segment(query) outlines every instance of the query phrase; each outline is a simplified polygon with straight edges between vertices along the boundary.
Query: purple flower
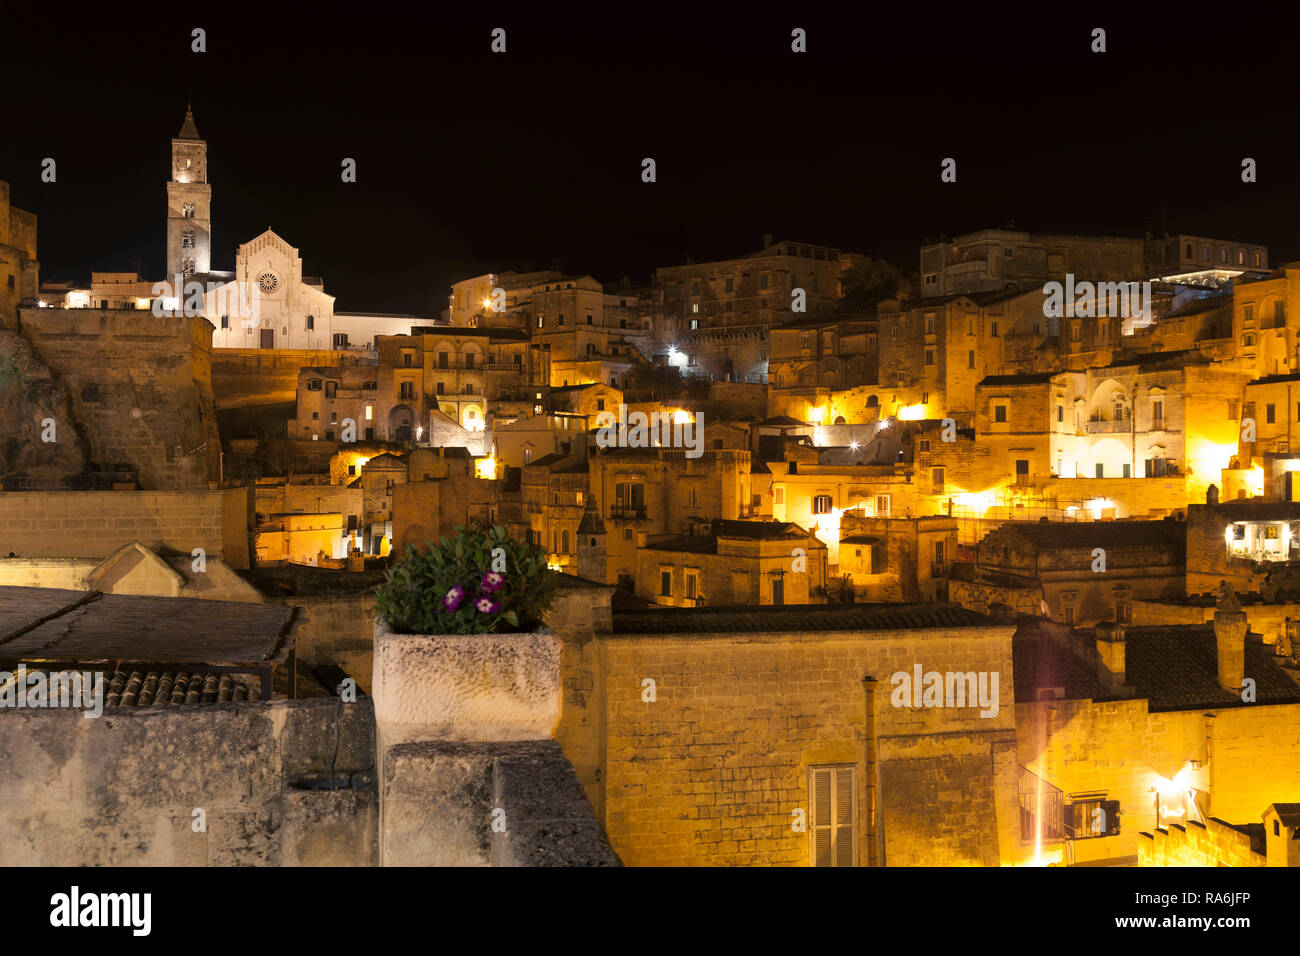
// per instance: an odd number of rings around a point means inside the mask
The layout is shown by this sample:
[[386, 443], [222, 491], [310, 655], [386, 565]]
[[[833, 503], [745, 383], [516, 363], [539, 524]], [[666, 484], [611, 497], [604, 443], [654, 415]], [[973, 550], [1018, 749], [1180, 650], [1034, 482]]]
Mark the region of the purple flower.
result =
[[497, 612], [501, 605], [487, 597], [479, 597], [475, 604], [478, 611], [482, 613], [488, 614]]
[[454, 585], [447, 593], [443, 600], [444, 607], [449, 611], [455, 611], [460, 605], [464, 597], [464, 590]]
[[504, 577], [500, 574], [496, 572], [490, 572], [483, 577], [480, 585], [481, 591], [485, 593], [492, 593], [500, 589], [504, 582]]

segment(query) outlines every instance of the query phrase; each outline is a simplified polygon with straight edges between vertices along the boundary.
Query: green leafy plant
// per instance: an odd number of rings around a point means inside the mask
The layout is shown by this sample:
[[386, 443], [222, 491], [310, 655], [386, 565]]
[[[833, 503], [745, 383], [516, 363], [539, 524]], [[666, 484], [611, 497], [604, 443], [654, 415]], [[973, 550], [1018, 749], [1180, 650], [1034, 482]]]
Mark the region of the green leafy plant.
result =
[[529, 542], [511, 538], [502, 526], [457, 526], [454, 537], [443, 537], [425, 553], [408, 546], [406, 556], [391, 567], [376, 592], [376, 612], [394, 632], [424, 634], [472, 634], [537, 630], [554, 597], [559, 577], [547, 567], [547, 553]]

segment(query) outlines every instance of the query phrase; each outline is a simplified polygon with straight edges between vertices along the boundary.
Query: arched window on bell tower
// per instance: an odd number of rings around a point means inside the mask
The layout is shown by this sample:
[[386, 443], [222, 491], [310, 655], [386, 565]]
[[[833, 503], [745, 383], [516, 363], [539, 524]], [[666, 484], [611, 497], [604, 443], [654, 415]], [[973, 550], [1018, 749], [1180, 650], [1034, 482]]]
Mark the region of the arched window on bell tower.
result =
[[193, 257], [187, 257], [182, 260], [182, 269], [183, 277], [187, 279], [192, 277], [195, 272], [195, 261]]
[[195, 214], [195, 206], [193, 202], [185, 202], [183, 205], [183, 216], [186, 218], [194, 218]]
[[193, 229], [187, 229], [182, 232], [181, 239], [182, 248], [195, 248], [195, 233]]

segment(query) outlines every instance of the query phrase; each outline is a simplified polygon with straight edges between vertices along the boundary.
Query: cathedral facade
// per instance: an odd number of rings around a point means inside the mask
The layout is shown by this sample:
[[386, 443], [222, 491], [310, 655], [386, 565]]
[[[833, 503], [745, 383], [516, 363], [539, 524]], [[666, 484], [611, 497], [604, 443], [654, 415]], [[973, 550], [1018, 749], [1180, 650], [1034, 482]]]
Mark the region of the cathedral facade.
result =
[[[206, 142], [198, 134], [192, 111], [188, 107], [184, 123], [172, 146], [171, 180], [167, 183], [167, 283], [198, 281], [204, 285], [203, 314], [214, 325], [213, 348], [327, 350], [333, 348], [333, 297], [325, 293], [321, 279], [304, 276], [299, 251], [270, 229], [238, 248], [234, 272], [213, 273], [211, 267], [211, 187], [208, 181]], [[173, 294], [179, 304], [190, 299], [178, 290]]]
[[218, 286], [206, 294], [205, 313], [214, 326], [213, 348], [328, 350], [333, 347], [333, 319], [334, 297], [324, 291], [321, 280], [304, 276], [300, 252], [269, 228], [261, 236], [239, 246], [233, 282]]

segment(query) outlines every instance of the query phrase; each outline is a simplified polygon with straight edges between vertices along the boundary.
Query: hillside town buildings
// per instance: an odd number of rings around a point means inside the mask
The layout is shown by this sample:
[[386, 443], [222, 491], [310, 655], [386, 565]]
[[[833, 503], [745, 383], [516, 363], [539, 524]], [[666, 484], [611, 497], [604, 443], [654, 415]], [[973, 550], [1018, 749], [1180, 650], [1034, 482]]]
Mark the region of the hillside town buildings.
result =
[[[591, 859], [649, 865], [1296, 865], [1283, 835], [1300, 822], [1300, 325], [1300, 263], [1270, 263], [1267, 247], [1230, 237], [1046, 235], [996, 228], [920, 246], [917, 274], [863, 254], [786, 237], [712, 262], [663, 265], [642, 285], [553, 270], [490, 272], [453, 281], [439, 314], [338, 310], [323, 281], [303, 273], [303, 254], [271, 228], [239, 246], [231, 272], [213, 271], [213, 193], [206, 147], [189, 109], [172, 149], [161, 282], [137, 271], [64, 278], [37, 257], [36, 215], [0, 204], [0, 648], [16, 667], [52, 647], [68, 664], [102, 660], [109, 708], [171, 705], [161, 734], [202, 738], [193, 755], [235, 779], [270, 749], [284, 762], [254, 795], [267, 832], [204, 842], [209, 862], [485, 862], [420, 843], [428, 783], [445, 760], [481, 761], [487, 775], [538, 760], [556, 773]], [[373, 586], [394, 562], [469, 523], [497, 524], [540, 548], [564, 585], [547, 622], [562, 644], [563, 707], [550, 738], [510, 752], [430, 749], [382, 734], [394, 678], [421, 667], [374, 627]], [[375, 696], [341, 730], [347, 772], [358, 777], [333, 858], [310, 839], [312, 819], [280, 777], [324, 772], [317, 755], [280, 751], [285, 720], [315, 742], [327, 739], [329, 685], [343, 674]], [[24, 849], [24, 862], [64, 862], [59, 840], [105, 809], [94, 788]], [[75, 780], [91, 786], [94, 747], [147, 767], [153, 734], [127, 738], [99, 729], [74, 764]], [[223, 645], [211, 661], [182, 645], [176, 624], [221, 612]], [[0, 716], [0, 734], [37, 760], [64, 729], [14, 733], [49, 715]], [[0, 836], [31, 823], [10, 780]], [[614, 427], [639, 415], [665, 425], [638, 443]], [[169, 620], [163, 639], [132, 649], [132, 625]], [[185, 849], [162, 840], [141, 851], [150, 863], [182, 859]], [[122, 818], [132, 838], [148, 829], [153, 806]], [[243, 756], [216, 752], [223, 732], [250, 744]], [[275, 719], [232, 728], [251, 707]], [[165, 800], [194, 797], [175, 781]]]

